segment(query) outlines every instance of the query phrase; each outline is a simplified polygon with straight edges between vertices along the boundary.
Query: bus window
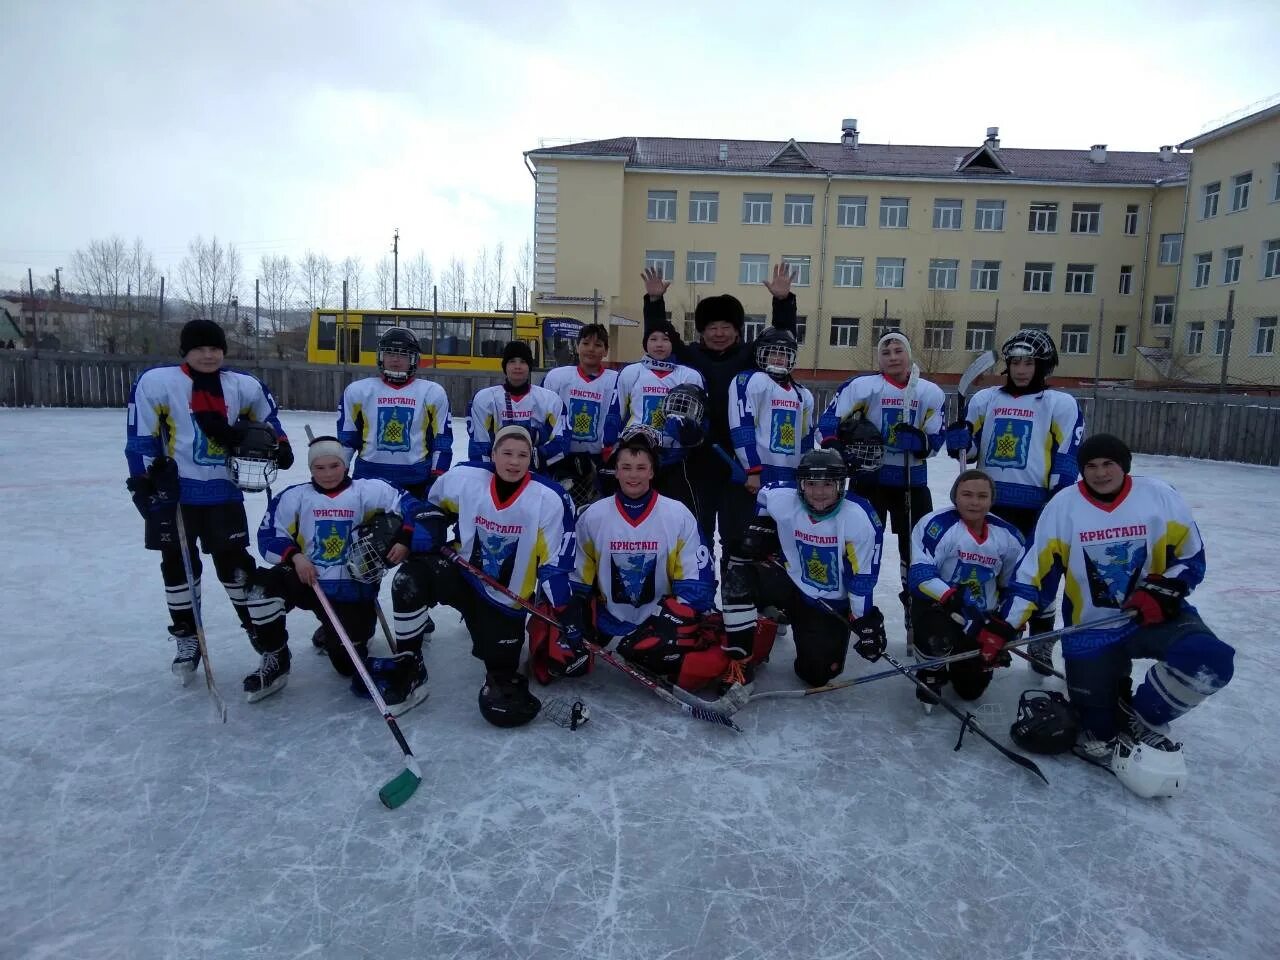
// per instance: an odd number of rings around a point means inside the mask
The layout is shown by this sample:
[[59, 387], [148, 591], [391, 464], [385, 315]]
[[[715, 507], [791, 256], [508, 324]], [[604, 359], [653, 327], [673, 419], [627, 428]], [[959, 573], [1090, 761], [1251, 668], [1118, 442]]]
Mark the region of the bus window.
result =
[[484, 357], [501, 357], [504, 346], [513, 339], [513, 322], [511, 318], [499, 318], [485, 317], [476, 320], [476, 341], [478, 348], [478, 355]]
[[342, 328], [341, 332], [343, 336], [338, 337], [338, 361], [345, 363], [349, 362], [360, 363], [360, 351], [361, 335], [360, 326], [353, 326]]
[[472, 323], [470, 319], [445, 318], [441, 317], [438, 322], [439, 335], [435, 351], [438, 355], [453, 356], [472, 356], [471, 342], [472, 332]]
[[380, 339], [386, 318], [381, 318], [370, 315], [364, 315], [361, 322], [363, 342], [369, 345], [369, 349], [375, 350]]
[[543, 318], [543, 351], [549, 366], [564, 366], [576, 363], [576, 345], [578, 332], [584, 324], [570, 318]]
[[318, 317], [317, 334], [317, 350], [334, 350], [336, 346], [336, 316], [323, 314]]

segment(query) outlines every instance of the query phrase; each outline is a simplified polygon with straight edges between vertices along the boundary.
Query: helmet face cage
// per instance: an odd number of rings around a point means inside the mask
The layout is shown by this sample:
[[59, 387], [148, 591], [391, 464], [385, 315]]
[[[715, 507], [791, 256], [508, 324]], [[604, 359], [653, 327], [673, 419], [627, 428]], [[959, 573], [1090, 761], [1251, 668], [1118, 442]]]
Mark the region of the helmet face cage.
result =
[[228, 473], [231, 480], [243, 492], [258, 492], [268, 489], [276, 478], [278, 472], [275, 457], [278, 446], [274, 431], [269, 425], [261, 423], [247, 423], [243, 420], [238, 424], [243, 427], [245, 434], [241, 442], [230, 451], [227, 462]]
[[663, 399], [661, 406], [663, 417], [675, 416], [700, 423], [704, 419], [705, 405], [701, 391], [694, 387], [688, 387], [682, 385], [670, 391]]
[[[416, 339], [411, 332], [402, 328], [394, 328], [383, 334], [379, 341], [377, 355], [377, 365], [382, 377], [393, 383], [404, 383], [413, 377], [419, 365], [420, 355]], [[388, 371], [385, 366], [385, 357], [398, 356], [406, 357], [409, 362], [407, 371]]]
[[1001, 355], [1006, 362], [1014, 358], [1031, 358], [1046, 365], [1046, 375], [1056, 367], [1058, 360], [1056, 345], [1050, 335], [1044, 331], [1033, 329], [1025, 329], [1019, 331], [1005, 341], [1001, 348]]
[[759, 369], [773, 376], [784, 376], [790, 373], [795, 365], [797, 357], [797, 348], [789, 338], [777, 337], [757, 342], [755, 352], [755, 362]]
[[621, 433], [619, 438], [618, 447], [643, 444], [650, 447], [655, 453], [661, 446], [661, 436], [653, 427], [645, 423], [637, 422], [626, 427]]
[[349, 546], [346, 564], [347, 570], [354, 579], [365, 584], [378, 584], [386, 571], [386, 564], [371, 533], [354, 537]]

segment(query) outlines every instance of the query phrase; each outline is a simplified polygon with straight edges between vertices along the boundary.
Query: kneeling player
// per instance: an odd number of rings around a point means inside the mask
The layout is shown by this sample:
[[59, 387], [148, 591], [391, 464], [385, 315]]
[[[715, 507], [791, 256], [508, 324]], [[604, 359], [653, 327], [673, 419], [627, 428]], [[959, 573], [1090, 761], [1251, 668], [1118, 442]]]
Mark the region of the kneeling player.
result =
[[[528, 723], [537, 715], [542, 703], [529, 692], [527, 678], [518, 672], [525, 631], [525, 611], [504, 594], [442, 555], [441, 548], [449, 546], [487, 576], [527, 600], [533, 600], [540, 589], [558, 612], [568, 607], [569, 576], [574, 554], [573, 505], [560, 486], [529, 471], [534, 450], [530, 434], [522, 426], [508, 425], [497, 431], [492, 448], [492, 463], [471, 462], [455, 466], [432, 485], [425, 507], [417, 512], [411, 559], [402, 564], [393, 581], [396, 643], [400, 650], [420, 650], [429, 609], [442, 602], [459, 610], [471, 637], [471, 655], [485, 663], [487, 677], [478, 697], [483, 718], [496, 726], [511, 727]], [[580, 664], [570, 664], [570, 673], [586, 661], [580, 631], [566, 624], [564, 642], [580, 653]], [[457, 522], [457, 538], [451, 545], [447, 533], [450, 525]]]
[[287, 682], [291, 662], [286, 624], [286, 611], [298, 607], [318, 613], [330, 661], [340, 675], [352, 678], [353, 693], [368, 695], [332, 625], [324, 623], [324, 613], [312, 586], [318, 583], [330, 601], [342, 627], [363, 659], [393, 713], [400, 713], [425, 697], [426, 672], [419, 654], [407, 652], [388, 658], [367, 658], [367, 647], [376, 623], [375, 605], [381, 569], [375, 568], [375, 576], [357, 578], [349, 567], [358, 529], [380, 515], [391, 518], [393, 523], [379, 522], [386, 534], [377, 559], [393, 566], [406, 558], [412, 527], [399, 519], [415, 510], [416, 501], [379, 479], [350, 479], [347, 474], [348, 450], [335, 437], [318, 437], [308, 447], [308, 463], [312, 481], [287, 488], [271, 502], [258, 531], [259, 552], [272, 567], [260, 573], [248, 599], [254, 625], [253, 646], [261, 656], [260, 668], [244, 678], [244, 689], [251, 703], [280, 690]]
[[[965, 470], [954, 481], [950, 495], [952, 507], [927, 514], [913, 530], [912, 562], [908, 573], [917, 654], [931, 658], [978, 648], [976, 640], [963, 628], [966, 621], [981, 624], [989, 612], [998, 609], [1026, 547], [1021, 535], [1013, 525], [989, 513], [996, 489], [990, 476], [979, 470]], [[938, 668], [918, 670], [917, 677], [937, 692], [950, 680], [958, 696], [968, 701], [978, 698], [990, 683], [993, 665], [977, 657]], [[929, 711], [937, 700], [917, 686], [917, 697]]]
[[613, 647], [629, 661], [692, 692], [727, 678], [732, 661], [723, 648], [723, 626], [713, 607], [715, 588], [710, 553], [702, 543], [693, 513], [682, 503], [652, 489], [660, 458], [660, 436], [647, 425], [634, 425], [623, 432], [615, 457], [618, 491], [613, 498], [592, 504], [579, 518], [577, 559], [571, 583], [578, 603], [595, 606], [594, 631], [600, 644]]
[[[879, 572], [883, 528], [871, 504], [846, 490], [848, 471], [844, 458], [833, 449], [810, 450], [802, 457], [797, 472], [798, 486], [780, 485], [762, 488], [758, 498], [758, 516], [748, 524], [734, 556], [730, 558], [723, 587], [725, 623], [730, 654], [743, 660], [752, 657], [758, 607], [775, 606], [790, 618], [796, 647], [795, 673], [809, 686], [821, 686], [843, 672], [851, 631], [856, 635], [855, 650], [872, 663], [885, 651], [886, 639], [882, 614], [873, 604], [873, 593]], [[781, 552], [785, 566], [773, 558]]]

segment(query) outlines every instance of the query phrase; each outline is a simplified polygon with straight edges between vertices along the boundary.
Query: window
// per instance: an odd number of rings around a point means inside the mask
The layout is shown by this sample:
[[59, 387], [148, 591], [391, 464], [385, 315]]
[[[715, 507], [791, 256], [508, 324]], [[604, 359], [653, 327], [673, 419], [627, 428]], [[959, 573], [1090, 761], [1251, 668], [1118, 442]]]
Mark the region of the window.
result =
[[890, 197], [882, 197], [880, 203], [879, 226], [885, 229], [906, 229], [908, 225], [908, 210], [909, 202], [908, 198]]
[[780, 258], [782, 263], [789, 268], [793, 285], [800, 286], [810, 286], [810, 274], [811, 256], [785, 255]]
[[1221, 181], [1206, 184], [1202, 189], [1201, 208], [1201, 219], [1209, 219], [1217, 215], [1221, 188]]
[[1062, 354], [1084, 355], [1089, 353], [1090, 327], [1085, 325], [1064, 324], [1062, 334]]
[[739, 283], [751, 285], [767, 281], [769, 274], [769, 256], [765, 254], [741, 254], [740, 261]]
[[1117, 356], [1123, 356], [1127, 351], [1127, 344], [1128, 334], [1126, 325], [1117, 325], [1113, 337], [1113, 354]]
[[324, 350], [331, 350], [336, 349], [336, 335], [337, 319], [335, 315], [320, 314], [317, 328], [317, 349]]
[[772, 194], [766, 193], [743, 193], [743, 212], [742, 219], [744, 224], [770, 224], [772, 220]]
[[1280, 276], [1280, 239], [1273, 239], [1265, 242], [1263, 246], [1263, 279], [1270, 279]]
[[747, 314], [745, 317], [743, 336], [744, 341], [750, 342], [759, 336], [763, 331], [766, 325], [766, 316], [762, 314]]
[[1258, 317], [1255, 322], [1255, 335], [1252, 354], [1269, 356], [1274, 354], [1277, 323], [1278, 317]]
[[900, 318], [885, 317], [875, 318], [873, 323], [872, 338], [876, 344], [887, 333], [896, 331], [901, 333], [902, 327]]
[[973, 260], [971, 266], [971, 290], [978, 291], [994, 292], [999, 290], [999, 274], [1001, 261], [987, 260]]
[[688, 219], [690, 223], [718, 223], [719, 192], [701, 192], [695, 191], [690, 193]]
[[1272, 202], [1280, 202], [1280, 163], [1273, 164], [1273, 187]]
[[1248, 205], [1252, 173], [1250, 171], [1232, 177], [1232, 188], [1231, 211], [1234, 212], [1246, 209]]
[[1172, 265], [1180, 262], [1183, 237], [1181, 233], [1169, 233], [1160, 235], [1159, 258], [1159, 265]]
[[786, 194], [784, 206], [784, 225], [813, 225], [814, 195]]
[[1210, 282], [1212, 262], [1212, 253], [1201, 253], [1196, 255], [1195, 260], [1195, 273], [1193, 281], [1193, 287], [1200, 288], [1208, 286]]
[[849, 347], [857, 347], [858, 341], [860, 318], [856, 317], [842, 317], [832, 316], [829, 335], [829, 342], [830, 346]]
[[1031, 203], [1029, 212], [1028, 227], [1029, 232], [1053, 233], [1057, 231], [1057, 212], [1058, 204], [1054, 202]]
[[876, 287], [881, 288], [903, 288], [905, 276], [905, 258], [887, 258], [881, 257], [876, 260]]
[[1041, 262], [1026, 262], [1024, 269], [1024, 283], [1023, 288], [1024, 292], [1041, 293], [1048, 293], [1052, 292], [1053, 264]]
[[1126, 236], [1136, 236], [1138, 229], [1139, 206], [1135, 204], [1128, 204], [1126, 208], [1123, 231]]
[[1230, 335], [1230, 330], [1228, 321], [1224, 320], [1219, 320], [1216, 324], [1215, 335], [1214, 354], [1218, 356], [1222, 356], [1226, 350]]
[[980, 200], [976, 202], [975, 230], [982, 231], [1002, 231], [1004, 227], [1005, 201], [1001, 200]]
[[963, 200], [940, 199], [935, 200], [933, 218], [933, 228], [940, 230], [961, 230], [963, 218]]
[[1064, 289], [1067, 294], [1090, 294], [1094, 293], [1095, 264], [1067, 264]]
[[1101, 203], [1077, 203], [1072, 203], [1071, 224], [1071, 234], [1100, 234]]
[[716, 271], [716, 254], [712, 252], [698, 252], [690, 251], [687, 256], [686, 281], [690, 283], [714, 283]]
[[929, 263], [928, 288], [935, 290], [953, 290], [957, 288], [958, 260], [952, 259], [931, 259]]
[[676, 218], [676, 191], [648, 190], [647, 219], [653, 221], [674, 222]]
[[1239, 281], [1243, 251], [1243, 247], [1225, 248], [1224, 255], [1223, 283], [1228, 285]]
[[1133, 269], [1131, 265], [1121, 265], [1120, 270], [1118, 294], [1123, 295], [1130, 295], [1132, 292], [1132, 285]]
[[1154, 326], [1167, 326], [1173, 323], [1174, 316], [1175, 298], [1170, 295], [1166, 296], [1158, 295], [1153, 297], [1151, 321]]
[[1205, 326], [1204, 322], [1200, 321], [1188, 323], [1186, 351], [1188, 355], [1200, 355], [1203, 351], [1203, 345]]
[[835, 287], [861, 287], [863, 282], [863, 271], [864, 261], [862, 257], [835, 257], [834, 283]]
[[952, 321], [936, 320], [929, 320], [925, 322], [924, 337], [924, 349], [951, 350], [952, 346], [954, 325]]
[[966, 324], [965, 343], [965, 350], [975, 352], [990, 349], [994, 346], [995, 334], [995, 323], [988, 321], [971, 321]]
[[842, 227], [865, 227], [867, 212], [867, 196], [839, 196], [837, 204], [837, 226]]
[[798, 344], [804, 344], [807, 331], [807, 315], [798, 315], [796, 319], [796, 335]]
[[668, 250], [648, 250], [645, 254], [645, 268], [657, 270], [664, 280], [674, 280], [674, 251]]

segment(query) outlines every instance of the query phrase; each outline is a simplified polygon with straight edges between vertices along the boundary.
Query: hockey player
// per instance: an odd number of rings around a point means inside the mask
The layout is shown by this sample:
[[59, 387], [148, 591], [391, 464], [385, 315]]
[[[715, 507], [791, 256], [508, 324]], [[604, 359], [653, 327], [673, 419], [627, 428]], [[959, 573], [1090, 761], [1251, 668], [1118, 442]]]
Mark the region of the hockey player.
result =
[[609, 349], [609, 335], [605, 325], [592, 323], [582, 326], [577, 339], [578, 365], [558, 367], [546, 373], [542, 386], [558, 395], [563, 403], [566, 418], [565, 435], [568, 445], [565, 473], [571, 495], [579, 509], [598, 498], [603, 491], [600, 485], [605, 420], [612, 403], [618, 376], [617, 371], [604, 367], [604, 359]]
[[503, 351], [501, 364], [505, 379], [503, 383], [482, 389], [475, 394], [468, 411], [469, 461], [490, 460], [493, 439], [501, 428], [510, 425], [522, 426], [532, 438], [534, 445], [533, 471], [551, 475], [567, 451], [562, 400], [554, 391], [532, 384], [530, 379], [533, 362], [532, 352], [525, 342], [517, 340], [507, 344]]
[[[1078, 476], [1075, 453], [1084, 431], [1084, 421], [1076, 400], [1070, 394], [1046, 387], [1046, 380], [1058, 363], [1056, 344], [1047, 332], [1023, 329], [1004, 342], [1001, 353], [1006, 362], [1006, 384], [978, 390], [968, 405], [967, 420], [956, 421], [947, 427], [946, 444], [953, 456], [974, 461], [994, 479], [996, 494], [992, 512], [1014, 525], [1030, 543], [1041, 510], [1052, 494], [1073, 484]], [[1053, 640], [1029, 645], [1035, 671], [1048, 676]], [[1033, 635], [1053, 630], [1056, 610], [1049, 606], [1038, 612], [1029, 627]]]
[[[264, 698], [286, 686], [291, 663], [286, 624], [286, 611], [297, 607], [315, 612], [325, 630], [329, 660], [339, 674], [350, 679], [354, 694], [369, 696], [331, 625], [324, 624], [325, 615], [312, 586], [318, 583], [328, 597], [341, 624], [393, 713], [399, 714], [424, 698], [427, 674], [419, 651], [403, 652], [388, 658], [368, 657], [367, 646], [376, 626], [375, 603], [382, 570], [406, 559], [413, 523], [402, 519], [416, 512], [417, 500], [380, 479], [347, 477], [349, 449], [335, 437], [321, 436], [308, 445], [309, 482], [291, 486], [272, 500], [258, 530], [259, 553], [271, 567], [259, 573], [249, 601], [254, 625], [253, 647], [262, 656], [259, 668], [245, 677], [243, 686], [250, 703]], [[373, 574], [351, 562], [362, 542], [367, 525], [377, 527]]]
[[792, 622], [796, 650], [794, 672], [808, 686], [821, 686], [842, 673], [852, 631], [856, 651], [870, 662], [879, 659], [886, 647], [883, 617], [872, 601], [879, 570], [883, 526], [870, 504], [846, 488], [849, 469], [843, 457], [834, 450], [810, 450], [801, 458], [796, 483], [762, 487], [758, 499], [758, 516], [748, 524], [729, 562], [723, 587], [724, 617], [729, 654], [744, 661], [752, 658], [758, 607], [775, 606]]
[[[397, 571], [392, 585], [398, 650], [420, 651], [428, 608], [443, 602], [460, 611], [471, 639], [472, 655], [486, 664], [486, 678], [478, 699], [483, 718], [497, 726], [517, 726], [533, 720], [542, 704], [529, 692], [527, 678], [518, 672], [524, 637], [525, 613], [516, 603], [441, 556], [441, 547], [452, 546], [457, 553], [525, 599], [532, 600], [540, 590], [559, 614], [570, 601], [569, 577], [574, 557], [573, 507], [559, 485], [530, 472], [534, 444], [526, 428], [512, 424], [497, 430], [492, 447], [492, 462], [471, 462], [455, 466], [432, 486], [425, 507], [418, 512], [411, 556]], [[585, 660], [581, 629], [566, 623], [565, 640]], [[451, 544], [446, 531], [455, 522], [458, 536]]]
[[617, 494], [590, 506], [579, 519], [577, 556], [571, 583], [578, 603], [595, 608], [594, 622], [587, 627], [601, 645], [614, 646], [624, 658], [692, 692], [726, 678], [732, 662], [723, 647], [723, 624], [713, 608], [715, 585], [710, 554], [702, 542], [694, 517], [685, 505], [652, 489], [660, 454], [660, 439], [653, 429], [641, 423], [628, 428], [621, 436], [616, 454]]
[[270, 424], [278, 441], [272, 454], [276, 465], [286, 470], [294, 461], [292, 450], [280, 424], [274, 399], [266, 386], [251, 375], [223, 368], [227, 344], [223, 330], [213, 321], [195, 318], [184, 325], [180, 335], [181, 365], [154, 367], [142, 373], [132, 387], [128, 404], [126, 453], [129, 475], [126, 485], [145, 522], [145, 548], [161, 552], [160, 564], [171, 621], [169, 633], [178, 648], [171, 669], [185, 685], [200, 665], [192, 596], [185, 574], [176, 523], [180, 503], [197, 592], [202, 567], [196, 543], [208, 554], [243, 627], [252, 634], [251, 620], [246, 604], [246, 582], [256, 566], [247, 551], [248, 533], [242, 493], [228, 473], [228, 457], [245, 435], [240, 419]]
[[[940, 657], [977, 648], [976, 640], [965, 630], [967, 623], [980, 623], [1006, 599], [1012, 578], [1025, 549], [1023, 537], [1013, 525], [990, 513], [995, 487], [991, 477], [979, 470], [964, 470], [957, 478], [950, 491], [951, 507], [935, 511], [921, 518], [913, 530], [912, 562], [908, 574], [917, 651], [926, 657]], [[992, 675], [992, 666], [975, 657], [938, 668], [921, 668], [916, 676], [936, 692], [950, 680], [958, 696], [966, 700], [975, 700], [986, 690]], [[917, 686], [917, 698], [929, 708], [937, 701]]]
[[448, 470], [452, 456], [452, 431], [449, 404], [445, 391], [437, 382], [417, 377], [420, 358], [419, 342], [409, 329], [396, 326], [383, 334], [378, 343], [377, 362], [380, 375], [356, 380], [345, 388], [338, 409], [337, 438], [354, 453], [354, 479], [379, 478], [421, 500], [434, 478]]
[[[745, 500], [747, 513], [735, 526], [741, 527], [754, 513], [755, 498], [762, 486], [779, 483], [794, 483], [799, 460], [813, 445], [814, 421], [814, 398], [810, 391], [793, 380], [791, 373], [796, 361], [797, 347], [794, 335], [786, 329], [768, 328], [753, 342], [757, 370], [740, 373], [731, 383], [728, 410], [730, 430], [736, 454], [747, 475], [746, 485], [725, 495]], [[735, 516], [745, 508], [740, 506], [735, 509]]]
[[[1065, 578], [1063, 614], [1067, 626], [1087, 623], [1124, 609], [1134, 612], [1132, 621], [1117, 626], [1078, 630], [1062, 640], [1069, 696], [1084, 729], [1076, 753], [1111, 770], [1127, 786], [1143, 796], [1171, 796], [1181, 788], [1187, 774], [1180, 745], [1169, 739], [1167, 725], [1231, 681], [1235, 651], [1208, 628], [1186, 598], [1205, 576], [1205, 554], [1199, 531], [1184, 500], [1169, 484], [1151, 477], [1130, 476], [1131, 453], [1122, 440], [1103, 433], [1085, 440], [1075, 452], [1083, 480], [1055, 495], [1042, 511], [1032, 544], [1017, 569], [1012, 598], [1002, 606], [1002, 615], [989, 616], [977, 638], [980, 648], [989, 660], [1037, 611], [1055, 597], [1060, 578]], [[1132, 660], [1136, 658], [1156, 660], [1130, 697]]]

